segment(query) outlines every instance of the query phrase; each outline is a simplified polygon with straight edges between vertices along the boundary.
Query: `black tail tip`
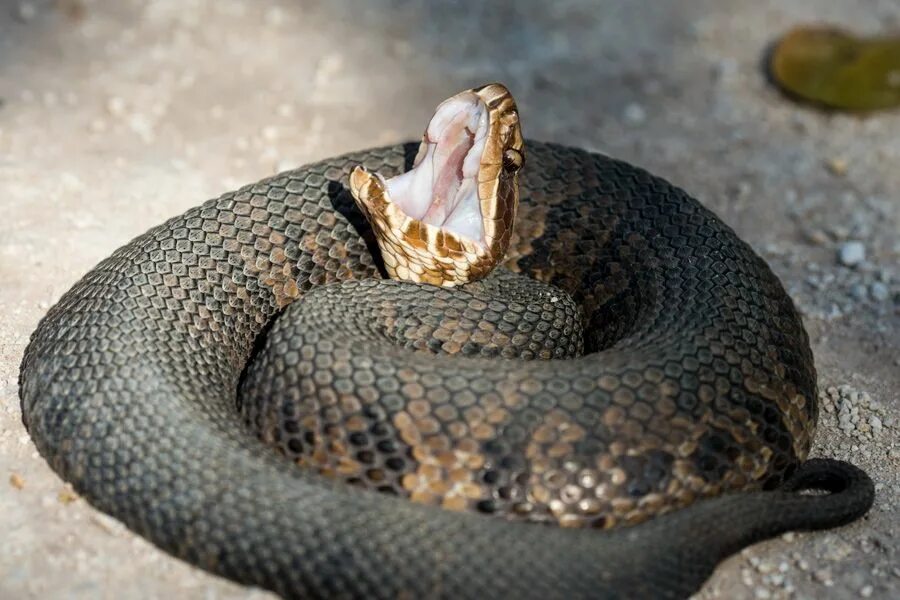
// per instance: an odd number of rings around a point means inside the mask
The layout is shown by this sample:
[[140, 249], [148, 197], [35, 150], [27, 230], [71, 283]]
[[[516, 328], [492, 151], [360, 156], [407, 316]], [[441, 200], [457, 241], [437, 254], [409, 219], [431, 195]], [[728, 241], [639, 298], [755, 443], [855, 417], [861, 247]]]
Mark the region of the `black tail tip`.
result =
[[782, 484], [780, 491], [800, 494], [804, 492], [821, 491], [828, 492], [824, 495], [808, 495], [809, 501], [816, 503], [817, 522], [812, 528], [832, 527], [849, 523], [865, 515], [873, 505], [875, 493], [874, 483], [865, 471], [849, 463], [835, 459], [817, 458], [804, 462], [791, 477]]

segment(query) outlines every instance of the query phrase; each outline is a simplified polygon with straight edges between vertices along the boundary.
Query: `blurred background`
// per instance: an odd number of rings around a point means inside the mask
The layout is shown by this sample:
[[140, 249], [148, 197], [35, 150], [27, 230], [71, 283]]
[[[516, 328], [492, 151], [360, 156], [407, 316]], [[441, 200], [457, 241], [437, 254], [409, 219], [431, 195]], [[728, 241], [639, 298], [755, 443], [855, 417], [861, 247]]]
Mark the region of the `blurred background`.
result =
[[84, 272], [134, 235], [210, 197], [274, 173], [346, 151], [418, 138], [438, 102], [466, 88], [493, 80], [507, 84], [519, 104], [525, 136], [590, 148], [636, 163], [688, 190], [721, 216], [770, 263], [802, 311], [819, 368], [822, 414], [817, 454], [847, 458], [870, 470], [878, 485], [876, 504], [866, 521], [814, 536], [794, 535], [757, 546], [723, 564], [700, 598], [900, 597], [898, 551], [900, 336], [900, 113], [887, 111], [864, 116], [829, 113], [792, 102], [769, 85], [761, 67], [766, 48], [795, 25], [827, 22], [868, 34], [900, 30], [898, 0], [798, 0], [458, 1], [44, 0], [0, 2], [0, 376], [0, 598], [196, 597], [213, 598], [269, 597], [218, 580], [168, 557], [81, 501], [43, 464], [20, 424], [16, 379], [23, 349], [38, 319]]

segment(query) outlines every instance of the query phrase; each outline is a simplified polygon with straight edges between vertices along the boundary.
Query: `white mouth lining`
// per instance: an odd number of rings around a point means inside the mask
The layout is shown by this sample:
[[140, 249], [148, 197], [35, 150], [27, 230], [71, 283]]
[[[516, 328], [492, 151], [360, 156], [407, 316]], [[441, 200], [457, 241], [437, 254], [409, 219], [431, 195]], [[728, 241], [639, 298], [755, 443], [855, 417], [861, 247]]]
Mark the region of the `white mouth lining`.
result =
[[469, 92], [450, 99], [439, 105], [428, 126], [414, 166], [410, 171], [385, 181], [385, 188], [389, 199], [411, 218], [433, 225], [484, 247], [485, 235], [478, 188], [478, 174], [489, 128], [489, 112], [483, 101], [473, 93]]

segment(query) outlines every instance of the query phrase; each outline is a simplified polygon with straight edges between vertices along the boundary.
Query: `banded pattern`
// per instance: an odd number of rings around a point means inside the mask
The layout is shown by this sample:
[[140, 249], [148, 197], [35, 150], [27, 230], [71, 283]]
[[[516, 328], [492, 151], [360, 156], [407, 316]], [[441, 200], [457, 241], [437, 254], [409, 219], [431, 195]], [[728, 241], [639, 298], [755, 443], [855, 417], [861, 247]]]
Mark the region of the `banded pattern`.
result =
[[[767, 266], [719, 220], [684, 193], [637, 168], [579, 150], [530, 142], [528, 167], [523, 171], [520, 212], [506, 265], [511, 270], [470, 289], [444, 290], [380, 280], [375, 243], [346, 186], [356, 164], [388, 174], [410, 167], [414, 145], [368, 150], [287, 172], [214, 199], [149, 231], [115, 252], [78, 282], [43, 319], [26, 350], [19, 379], [24, 422], [43, 457], [93, 504], [166, 550], [211, 571], [291, 597], [591, 597], [683, 597], [698, 588], [720, 559], [753, 542], [789, 529], [827, 527], [852, 521], [872, 505], [872, 482], [860, 471], [839, 461], [803, 461], [817, 421], [815, 374], [806, 335], [789, 299]], [[474, 512], [453, 512], [342, 484], [341, 477], [452, 508], [467, 506], [513, 518], [607, 527], [690, 506], [632, 527], [599, 531], [513, 523]], [[523, 285], [525, 276], [560, 289], [560, 308], [539, 289]], [[258, 441], [260, 436], [310, 468], [299, 468]], [[821, 496], [796, 493], [810, 486], [832, 492]], [[496, 290], [531, 290], [529, 298]], [[568, 342], [555, 332], [579, 334]], [[249, 358], [258, 360], [241, 380]]]

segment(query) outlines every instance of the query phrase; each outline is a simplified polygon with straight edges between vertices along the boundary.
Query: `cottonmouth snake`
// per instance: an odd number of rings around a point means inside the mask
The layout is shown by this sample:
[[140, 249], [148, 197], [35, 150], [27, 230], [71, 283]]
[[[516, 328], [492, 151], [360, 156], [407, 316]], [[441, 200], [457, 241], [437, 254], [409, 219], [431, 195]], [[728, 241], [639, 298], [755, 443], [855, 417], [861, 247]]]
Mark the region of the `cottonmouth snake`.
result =
[[[747, 545], [790, 529], [815, 529], [847, 523], [867, 512], [874, 490], [866, 474], [844, 462], [806, 459], [817, 418], [815, 370], [805, 331], [789, 298], [766, 264], [719, 219], [682, 191], [642, 170], [598, 153], [529, 141], [527, 164], [520, 174], [521, 199], [504, 266], [485, 279], [454, 289], [386, 280], [371, 226], [350, 197], [348, 178], [356, 164], [389, 176], [410, 168], [417, 147], [411, 144], [362, 151], [282, 173], [207, 202], [143, 234], [95, 267], [47, 313], [26, 350], [19, 379], [23, 419], [42, 456], [91, 503], [167, 551], [210, 571], [290, 597], [682, 597], [697, 589], [720, 560]], [[549, 521], [573, 528], [510, 521]]]

